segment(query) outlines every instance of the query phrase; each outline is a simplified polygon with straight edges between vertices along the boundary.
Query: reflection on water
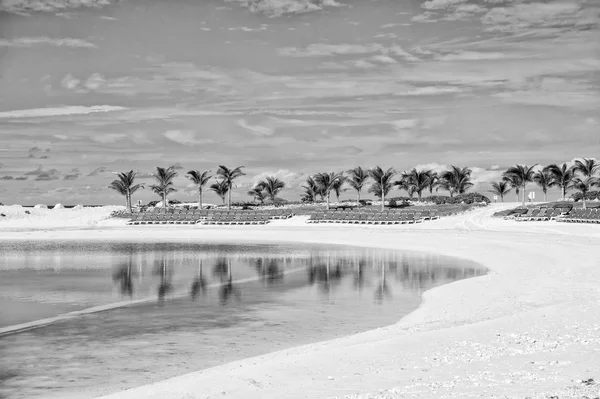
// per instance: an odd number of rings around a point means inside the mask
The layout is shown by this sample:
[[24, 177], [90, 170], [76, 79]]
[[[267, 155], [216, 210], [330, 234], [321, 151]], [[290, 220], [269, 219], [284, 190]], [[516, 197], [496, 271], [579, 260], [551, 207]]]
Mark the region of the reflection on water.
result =
[[288, 347], [346, 335], [394, 323], [418, 306], [423, 291], [437, 285], [482, 274], [483, 270], [465, 261], [433, 255], [335, 246], [301, 245], [267, 245], [93, 244], [9, 244], [0, 249], [0, 328], [101, 305], [112, 305], [112, 310], [67, 318], [43, 327], [0, 337], [0, 369], [10, 377], [0, 379], [0, 394], [12, 398], [59, 397], [88, 397]]

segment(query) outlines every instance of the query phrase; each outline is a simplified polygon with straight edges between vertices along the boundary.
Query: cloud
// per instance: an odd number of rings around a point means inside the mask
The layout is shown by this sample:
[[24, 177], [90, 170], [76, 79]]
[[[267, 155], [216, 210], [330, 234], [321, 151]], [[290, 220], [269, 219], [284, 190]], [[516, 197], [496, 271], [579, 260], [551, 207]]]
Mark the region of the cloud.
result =
[[277, 17], [289, 14], [297, 14], [322, 10], [327, 7], [340, 7], [345, 5], [334, 0], [225, 0], [229, 2], [237, 2], [248, 8], [253, 13], [257, 13], [264, 14], [270, 17]]
[[195, 132], [190, 131], [174, 130], [170, 130], [164, 133], [164, 137], [176, 143], [183, 145], [194, 145], [207, 144], [213, 142], [212, 140], [208, 139], [201, 139], [197, 137]]
[[127, 135], [123, 133], [110, 133], [106, 134], [101, 134], [90, 137], [93, 141], [104, 144], [110, 144], [115, 143], [121, 141], [127, 137]]
[[128, 109], [126, 108], [118, 106], [100, 105], [98, 106], [71, 106], [55, 107], [31, 109], [8, 111], [0, 112], [0, 119], [32, 118], [72, 115], [82, 115], [94, 113], [121, 111]]
[[85, 80], [84, 86], [89, 90], [96, 90], [100, 88], [105, 82], [105, 80], [102, 75], [98, 73], [93, 73], [95, 74], [90, 75], [86, 81]]
[[105, 167], [97, 167], [90, 173], [86, 176], [97, 176], [100, 174], [105, 172], [107, 168]]
[[242, 119], [241, 119], [237, 121], [236, 122], [237, 125], [248, 130], [254, 134], [260, 136], [272, 136], [274, 133], [274, 129], [269, 128], [269, 127], [257, 125], [250, 125], [246, 120]]
[[183, 168], [182, 164], [179, 162], [177, 162], [171, 165], [171, 167], [172, 167], [176, 170], [182, 170]]
[[48, 45], [58, 47], [85, 48], [93, 48], [97, 47], [93, 44], [84, 40], [71, 38], [61, 38], [39, 37], [20, 37], [22, 38], [6, 39], [0, 39], [0, 47], [31, 47], [37, 45]]
[[74, 9], [82, 7], [99, 8], [99, 7], [111, 4], [109, 0], [3, 0], [0, 3], [0, 12], [3, 11], [23, 15], [28, 15], [33, 12], [49, 12], [54, 13], [70, 9]]
[[307, 175], [301, 172], [300, 173], [291, 171], [287, 169], [281, 169], [274, 171], [269, 171], [263, 172], [252, 177], [250, 186], [254, 186], [259, 182], [271, 176], [275, 177], [279, 179], [285, 183], [287, 189], [292, 189], [301, 187], [305, 182]]
[[41, 164], [37, 169], [29, 172], [25, 173], [25, 176], [35, 176], [35, 181], [43, 181], [56, 180], [60, 179], [60, 172], [56, 169], [43, 170]]
[[70, 173], [64, 175], [63, 179], [66, 180], [74, 180], [78, 179], [81, 175], [81, 174], [78, 168], [73, 168]]
[[472, 171], [471, 176], [471, 182], [475, 185], [487, 184], [491, 182], [496, 181], [500, 179], [503, 171], [496, 169], [491, 169], [493, 168], [488, 169], [479, 167], [469, 167]]
[[598, 13], [591, 9], [585, 10], [578, 4], [574, 2], [562, 2], [540, 3], [529, 3], [517, 4], [507, 7], [497, 7], [492, 9], [480, 19], [485, 26], [487, 31], [496, 31], [517, 33], [518, 32], [526, 32], [532, 29], [549, 29], [553, 31], [564, 29], [587, 29], [597, 25], [598, 21]]
[[81, 81], [70, 74], [66, 74], [61, 81], [61, 86], [64, 88], [71, 90], [76, 89], [80, 82]]
[[351, 55], [371, 53], [382, 51], [385, 47], [380, 44], [375, 44], [377, 43], [367, 45], [353, 44], [323, 44], [319, 43], [317, 44], [312, 44], [303, 49], [292, 47], [282, 48], [278, 50], [281, 55], [295, 57], [312, 57], [323, 56], [346, 55]]
[[441, 10], [456, 6], [467, 2], [469, 0], [429, 0], [422, 3], [421, 8], [428, 10]]

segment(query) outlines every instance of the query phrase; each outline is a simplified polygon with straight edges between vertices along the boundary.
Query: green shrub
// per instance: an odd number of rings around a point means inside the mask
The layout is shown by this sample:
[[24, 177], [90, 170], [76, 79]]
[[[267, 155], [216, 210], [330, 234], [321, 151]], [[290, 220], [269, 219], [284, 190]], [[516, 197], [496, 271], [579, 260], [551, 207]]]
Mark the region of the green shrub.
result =
[[[594, 200], [600, 198], [600, 191], [590, 191], [586, 193], [585, 198], [587, 200]], [[582, 201], [584, 195], [580, 192], [576, 192], [570, 196], [574, 201]]]

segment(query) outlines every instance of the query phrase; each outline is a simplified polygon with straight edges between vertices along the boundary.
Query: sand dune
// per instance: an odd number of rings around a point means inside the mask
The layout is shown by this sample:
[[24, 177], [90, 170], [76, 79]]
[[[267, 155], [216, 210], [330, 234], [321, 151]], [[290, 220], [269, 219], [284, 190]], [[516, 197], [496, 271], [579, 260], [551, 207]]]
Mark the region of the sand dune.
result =
[[600, 382], [600, 262], [597, 256], [600, 226], [546, 222], [517, 222], [494, 219], [489, 215], [507, 205], [495, 204], [490, 207], [436, 221], [404, 226], [306, 225], [300, 217], [263, 226], [118, 226], [116, 222], [97, 221], [95, 227], [59, 229], [11, 231], [0, 221], [0, 239], [117, 239], [174, 241], [269, 242], [296, 241], [417, 250], [461, 257], [481, 263], [492, 271], [487, 275], [442, 286], [425, 292], [422, 307], [392, 326], [336, 340], [291, 349], [216, 367], [110, 395], [105, 398], [389, 398], [525, 398], [598, 396], [599, 385], [576, 382], [592, 378]]

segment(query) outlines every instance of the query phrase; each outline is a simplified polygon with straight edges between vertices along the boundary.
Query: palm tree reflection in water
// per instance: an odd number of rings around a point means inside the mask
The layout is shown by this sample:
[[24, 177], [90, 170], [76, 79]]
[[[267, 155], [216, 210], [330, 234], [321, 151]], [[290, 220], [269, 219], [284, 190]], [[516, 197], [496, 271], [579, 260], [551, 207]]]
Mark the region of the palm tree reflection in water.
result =
[[198, 269], [198, 273], [191, 286], [190, 295], [192, 301], [197, 299], [199, 293], [206, 294], [206, 287], [207, 283], [205, 278], [203, 276], [203, 268], [202, 261], [200, 258]]
[[228, 304], [232, 298], [239, 302], [241, 301], [241, 290], [234, 284], [232, 274], [231, 261], [227, 258], [219, 258], [216, 263], [213, 269], [213, 275], [219, 276], [222, 284], [219, 290], [219, 295], [220, 303], [224, 306]]
[[128, 260], [119, 265], [116, 270], [113, 274], [113, 280], [115, 283], [119, 283], [121, 295], [132, 297], [133, 295], [133, 282], [132, 280], [134, 273], [132, 266], [133, 262], [131, 255]]
[[382, 303], [384, 299], [392, 299], [391, 292], [389, 286], [386, 281], [386, 267], [385, 263], [381, 263], [381, 278], [378, 285], [374, 295], [376, 303]]
[[272, 285], [277, 284], [283, 282], [284, 274], [279, 265], [280, 259], [276, 258], [272, 258], [265, 260], [265, 258], [259, 258], [255, 260], [254, 265], [257, 273], [267, 285]]
[[334, 267], [331, 264], [331, 260], [328, 254], [324, 264], [313, 265], [313, 259], [311, 256], [310, 265], [308, 271], [308, 280], [310, 285], [317, 283], [322, 293], [330, 300], [333, 288], [339, 284], [343, 276], [342, 268], [339, 259]]
[[173, 290], [173, 286], [171, 282], [172, 278], [172, 270], [168, 267], [166, 259], [163, 258], [162, 261], [158, 262], [154, 270], [154, 275], [158, 275], [160, 278], [160, 282], [158, 288], [158, 300], [159, 304], [163, 305], [165, 300], [166, 295]]

